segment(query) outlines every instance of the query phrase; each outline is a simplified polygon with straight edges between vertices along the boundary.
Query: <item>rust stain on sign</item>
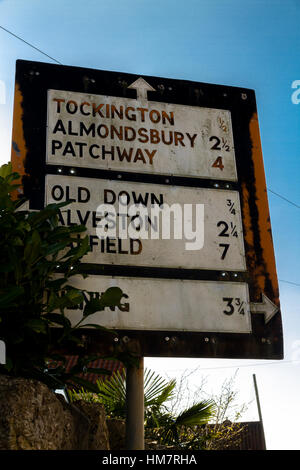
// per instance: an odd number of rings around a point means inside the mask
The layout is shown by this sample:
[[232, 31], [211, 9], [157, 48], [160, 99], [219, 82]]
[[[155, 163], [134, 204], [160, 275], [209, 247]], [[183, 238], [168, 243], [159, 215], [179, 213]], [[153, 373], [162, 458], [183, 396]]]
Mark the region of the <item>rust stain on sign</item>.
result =
[[[21, 184], [22, 178], [25, 174], [25, 161], [27, 150], [24, 134], [23, 115], [23, 96], [18, 84], [17, 82], [15, 86], [14, 105], [14, 116], [12, 134], [12, 146], [11, 157], [12, 169], [20, 175], [19, 183]], [[17, 197], [18, 193], [16, 190], [13, 194], [13, 197]]]
[[242, 184], [242, 188], [244, 203], [244, 215], [245, 240], [249, 248], [249, 256], [248, 261], [251, 265], [251, 270], [254, 275], [251, 279], [255, 279], [254, 291], [257, 296], [262, 292], [272, 293], [272, 299], [279, 307], [279, 296], [274, 251], [272, 237], [265, 176], [261, 146], [257, 114], [254, 113], [249, 124], [249, 129], [252, 146], [252, 151], [253, 171], [255, 194], [255, 208], [250, 198], [250, 194], [248, 190], [246, 181]]
[[[146, 77], [156, 91], [152, 91], [146, 105], [138, 103], [136, 92], [127, 86], [139, 77], [128, 74], [24, 61], [17, 61], [12, 158], [13, 170], [18, 172], [22, 179], [25, 196], [29, 197], [30, 209], [38, 210], [45, 206], [50, 189], [57, 201], [60, 193], [51, 190], [55, 187], [64, 194], [78, 193], [78, 189], [95, 196], [94, 188], [109, 181], [110, 194], [119, 194], [122, 185], [130, 195], [141, 184], [140, 194], [153, 193], [163, 187], [166, 194], [190, 194], [203, 193], [213, 195], [211, 206], [215, 214], [216, 193], [223, 194], [226, 205], [218, 220], [209, 224], [214, 237], [232, 237], [228, 239], [206, 238], [214, 243], [214, 248], [227, 248], [232, 259], [237, 224], [231, 218], [236, 213], [241, 215], [240, 236], [244, 244], [245, 265], [227, 264], [226, 252], [219, 250], [218, 264], [188, 266], [186, 259], [175, 266], [164, 262], [157, 266], [133, 261], [115, 263], [116, 256], [130, 255], [117, 241], [103, 247], [114, 260], [85, 262], [81, 270], [103, 282], [104, 276], [115, 279], [119, 276], [128, 279], [128, 285], [139, 278], [143, 284], [158, 282], [161, 298], [167, 298], [162, 289], [163, 285], [176, 285], [178, 280], [191, 286], [214, 282], [221, 298], [220, 303], [214, 311], [223, 319], [206, 328], [197, 324], [197, 328], [168, 324], [169, 330], [145, 329], [142, 308], [140, 325], [124, 324], [118, 331], [129, 348], [135, 348], [139, 355], [150, 356], [248, 358], [283, 359], [283, 341], [280, 309], [274, 314], [266, 311], [266, 297], [279, 308], [279, 296], [264, 169], [254, 91], [230, 87], [154, 77]], [[195, 296], [183, 293], [175, 306], [182, 321], [193, 311], [187, 301], [196, 303]], [[219, 328], [224, 321], [241, 322], [248, 311], [252, 328], [244, 329]], [[241, 301], [241, 295], [232, 291], [224, 294], [219, 285], [231, 290], [231, 283], [237, 288], [240, 282], [247, 290], [247, 298]], [[77, 207], [75, 212], [86, 224], [93, 216], [90, 207]], [[89, 330], [87, 335], [96, 352], [102, 343], [98, 331]], [[211, 321], [212, 302], [207, 308], [201, 303], [201, 314]], [[163, 320], [174, 312], [174, 307], [163, 305]], [[73, 222], [71, 211], [67, 213], [66, 225]], [[234, 257], [242, 255], [237, 245], [234, 251]], [[219, 224], [230, 231], [215, 231]], [[108, 339], [104, 349], [110, 350], [113, 346]], [[142, 146], [152, 143], [149, 153]], [[182, 203], [191, 203], [191, 198], [185, 197]], [[240, 202], [232, 200], [236, 192]], [[84, 137], [84, 141], [78, 141], [78, 136]], [[90, 118], [95, 118], [93, 123], [87, 122]], [[160, 317], [157, 328], [162, 326]], [[51, 179], [54, 184], [46, 186]], [[249, 309], [240, 308], [241, 303]], [[168, 300], [174, 301], [170, 294]]]

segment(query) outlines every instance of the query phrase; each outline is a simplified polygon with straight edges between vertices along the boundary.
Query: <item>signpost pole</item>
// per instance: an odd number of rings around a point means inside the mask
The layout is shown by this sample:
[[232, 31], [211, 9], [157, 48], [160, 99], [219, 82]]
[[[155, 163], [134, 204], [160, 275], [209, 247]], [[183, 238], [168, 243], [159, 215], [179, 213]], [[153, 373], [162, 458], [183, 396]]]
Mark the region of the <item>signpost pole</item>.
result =
[[262, 432], [263, 445], [264, 449], [266, 449], [266, 445], [265, 438], [263, 422], [261, 410], [259, 397], [257, 384], [256, 380], [256, 376], [257, 375], [253, 374], [253, 380], [255, 392], [257, 405], [258, 410], [259, 418], [261, 424]]
[[144, 358], [140, 356], [138, 367], [132, 366], [128, 367], [126, 373], [126, 405], [127, 409], [126, 422], [126, 450], [144, 450]]

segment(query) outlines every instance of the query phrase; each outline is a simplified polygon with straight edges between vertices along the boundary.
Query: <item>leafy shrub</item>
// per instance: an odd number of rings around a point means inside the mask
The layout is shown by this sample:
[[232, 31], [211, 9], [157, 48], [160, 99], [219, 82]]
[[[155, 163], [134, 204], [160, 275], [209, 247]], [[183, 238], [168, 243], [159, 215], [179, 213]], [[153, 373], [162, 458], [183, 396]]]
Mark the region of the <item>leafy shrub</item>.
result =
[[[54, 379], [66, 383], [71, 379], [83, 383], [77, 376], [89, 362], [95, 358], [82, 358], [72, 371], [66, 375], [63, 357], [56, 353], [69, 344], [81, 344], [80, 332], [87, 317], [110, 306], [118, 306], [125, 294], [117, 287], [110, 288], [98, 299], [84, 300], [84, 291], [73, 287], [69, 282], [72, 276], [80, 274], [80, 265], [82, 257], [89, 251], [88, 237], [83, 235], [86, 229], [82, 224], [69, 227], [59, 225], [60, 210], [69, 203], [51, 204], [39, 211], [22, 210], [23, 200], [13, 198], [12, 195], [19, 186], [13, 182], [20, 177], [11, 171], [11, 164], [0, 167], [0, 339], [5, 342], [7, 351], [6, 364], [0, 366], [0, 373], [36, 378], [54, 387]], [[64, 309], [77, 307], [85, 301], [85, 305], [81, 319], [74, 327], [64, 313]], [[59, 360], [59, 366], [49, 374], [48, 364], [49, 360]], [[109, 334], [115, 334], [98, 325], [91, 324], [88, 326], [104, 330]]]
[[[174, 379], [167, 381], [158, 374], [150, 370], [146, 369], [144, 375], [144, 395], [145, 417], [145, 438], [154, 440], [160, 444], [175, 447], [179, 449], [202, 449], [207, 438], [202, 431], [202, 427], [207, 424], [215, 411], [213, 400], [203, 400], [184, 410], [176, 415], [169, 411], [166, 403], [174, 397], [176, 382]], [[69, 394], [71, 401], [83, 400], [92, 403], [102, 403], [106, 410], [108, 417], [115, 418], [126, 418], [126, 372], [115, 372], [109, 380], [97, 380], [98, 392], [92, 394], [83, 389], [79, 392], [69, 390]]]

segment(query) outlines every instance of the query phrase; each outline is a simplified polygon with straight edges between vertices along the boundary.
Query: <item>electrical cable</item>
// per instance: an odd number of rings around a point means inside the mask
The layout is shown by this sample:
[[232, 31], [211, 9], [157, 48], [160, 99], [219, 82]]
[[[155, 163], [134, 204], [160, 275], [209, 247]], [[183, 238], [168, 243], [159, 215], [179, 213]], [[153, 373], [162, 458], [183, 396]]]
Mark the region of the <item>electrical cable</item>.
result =
[[279, 279], [277, 280], [280, 282], [282, 282], [290, 284], [296, 286], [300, 287], [300, 284], [298, 283], [297, 283], [290, 281]]
[[269, 188], [267, 188], [268, 191], [272, 193], [278, 197], [279, 197], [287, 202], [300, 209], [300, 206], [292, 201], [286, 198], [278, 193], [274, 191]]
[[62, 65], [62, 63], [57, 60], [30, 43], [25, 40], [19, 36], [18, 36], [7, 29], [0, 25], [0, 28], [9, 34], [18, 39], [26, 44], [39, 52], [57, 63], [60, 65]]
[[278, 362], [267, 362], [251, 364], [232, 365], [228, 366], [206, 367], [203, 368], [199, 367], [199, 371], [206, 370], [220, 369], [235, 368], [240, 369], [238, 368], [251, 367], [263, 366], [278, 365], [289, 364], [294, 363], [295, 365], [300, 362], [300, 361], [290, 360], [278, 360]]
[[[62, 66], [62, 63], [57, 60], [30, 43], [25, 40], [19, 36], [18, 36], [9, 30], [0, 25], [0, 28], [9, 34], [18, 39], [26, 44], [39, 52], [57, 63]], [[300, 208], [300, 206], [297, 204], [293, 202], [276, 192], [269, 188], [267, 188], [267, 190], [278, 197], [279, 197], [289, 203], [298, 208]], [[283, 282], [300, 287], [300, 284], [285, 280], [279, 279], [280, 282]]]
[[298, 360], [278, 360], [278, 362], [267, 362], [250, 364], [232, 365], [225, 366], [207, 367], [202, 367], [200, 366], [195, 368], [175, 369], [168, 369], [168, 372], [192, 371], [196, 372], [197, 371], [201, 372], [207, 370], [228, 369], [236, 369], [248, 367], [266, 366], [291, 364], [298, 365], [300, 364], [300, 359]]

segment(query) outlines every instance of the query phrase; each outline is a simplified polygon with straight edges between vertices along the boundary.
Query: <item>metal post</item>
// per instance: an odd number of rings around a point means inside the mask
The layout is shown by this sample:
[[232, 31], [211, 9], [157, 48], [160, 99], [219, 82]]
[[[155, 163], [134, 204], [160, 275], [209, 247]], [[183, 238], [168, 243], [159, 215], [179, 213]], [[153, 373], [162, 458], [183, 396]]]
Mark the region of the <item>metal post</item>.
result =
[[126, 403], [127, 407], [126, 424], [126, 450], [144, 450], [144, 359], [142, 356], [139, 360], [139, 367], [128, 367], [126, 373]]
[[266, 444], [265, 439], [264, 428], [263, 423], [261, 410], [259, 398], [257, 384], [256, 380], [256, 376], [257, 375], [253, 374], [253, 379], [255, 392], [257, 405], [258, 410], [259, 418], [261, 424], [262, 430], [262, 434], [264, 449], [266, 449]]

